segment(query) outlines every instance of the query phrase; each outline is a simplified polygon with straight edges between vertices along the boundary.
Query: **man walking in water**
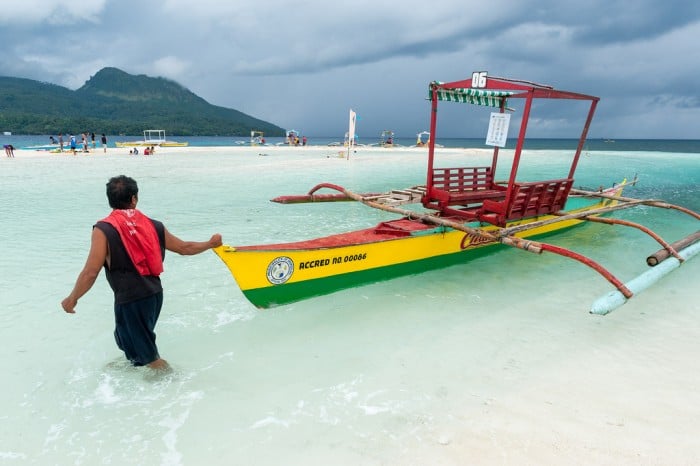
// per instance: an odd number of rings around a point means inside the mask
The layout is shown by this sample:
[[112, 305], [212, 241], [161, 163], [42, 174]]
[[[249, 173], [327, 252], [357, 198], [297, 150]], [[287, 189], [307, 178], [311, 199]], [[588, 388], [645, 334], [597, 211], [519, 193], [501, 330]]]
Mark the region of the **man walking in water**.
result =
[[103, 267], [109, 284], [114, 292], [115, 338], [117, 344], [134, 366], [147, 366], [154, 369], [165, 370], [169, 369], [168, 363], [160, 357], [156, 344], [155, 328], [163, 302], [163, 291], [159, 276], [163, 269], [163, 261], [166, 249], [182, 255], [194, 255], [222, 245], [221, 234], [215, 234], [207, 241], [200, 242], [184, 241], [171, 234], [160, 221], [151, 219], [136, 209], [138, 198], [138, 187], [135, 179], [122, 175], [110, 179], [107, 185], [107, 197], [113, 213], [94, 224], [88, 257], [72, 291], [61, 303], [65, 312], [73, 314], [79, 299], [90, 290]]

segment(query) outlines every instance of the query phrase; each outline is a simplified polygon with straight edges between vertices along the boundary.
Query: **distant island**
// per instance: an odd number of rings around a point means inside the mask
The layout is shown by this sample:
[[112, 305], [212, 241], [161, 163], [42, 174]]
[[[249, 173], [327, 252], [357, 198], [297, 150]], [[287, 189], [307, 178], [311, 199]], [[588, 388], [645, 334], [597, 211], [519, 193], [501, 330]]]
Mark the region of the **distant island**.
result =
[[116, 135], [139, 135], [146, 129], [164, 129], [169, 136], [249, 136], [252, 130], [264, 132], [266, 136], [285, 136], [285, 130], [271, 123], [253, 117], [236, 110], [210, 104], [176, 82], [160, 77], [150, 77], [143, 75], [131, 75], [112, 66], [101, 70], [75, 91], [53, 84], [22, 78], [0, 77], [0, 130], [20, 134], [47, 134], [92, 132]]

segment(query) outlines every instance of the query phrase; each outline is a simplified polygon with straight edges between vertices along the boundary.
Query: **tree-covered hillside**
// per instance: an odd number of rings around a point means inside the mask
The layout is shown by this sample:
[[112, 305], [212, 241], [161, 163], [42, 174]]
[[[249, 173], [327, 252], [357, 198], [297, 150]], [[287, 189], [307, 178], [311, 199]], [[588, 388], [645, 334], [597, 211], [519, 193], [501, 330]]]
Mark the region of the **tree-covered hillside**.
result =
[[284, 130], [274, 124], [257, 119], [236, 110], [212, 105], [180, 85], [168, 79], [131, 75], [115, 68], [104, 68], [76, 91], [52, 84], [22, 78], [0, 77], [0, 130], [20, 134], [42, 134], [77, 133], [88, 131], [111, 134], [141, 134], [144, 129], [165, 129], [168, 135], [183, 136], [195, 135], [248, 136], [251, 130], [261, 131], [270, 136], [284, 136]]

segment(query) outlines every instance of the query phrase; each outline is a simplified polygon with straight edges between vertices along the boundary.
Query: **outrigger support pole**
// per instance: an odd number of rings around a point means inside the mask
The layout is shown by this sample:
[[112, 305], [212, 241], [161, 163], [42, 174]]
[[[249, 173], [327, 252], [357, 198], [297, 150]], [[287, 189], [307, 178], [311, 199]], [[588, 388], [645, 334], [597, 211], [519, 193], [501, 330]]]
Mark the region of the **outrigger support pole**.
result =
[[323, 182], [322, 187], [338, 190], [347, 196], [370, 207], [399, 214], [411, 219], [417, 219], [433, 224], [449, 227], [466, 233], [480, 240], [484, 243], [493, 242], [498, 242], [502, 244], [538, 254], [544, 251], [548, 251], [557, 254], [576, 260], [594, 269], [618, 289], [625, 298], [630, 298], [633, 294], [624, 284], [605, 268], [594, 260], [568, 249], [550, 244], [527, 240], [503, 233], [508, 229], [497, 229], [492, 232], [469, 227], [458, 222], [450, 220], [378, 203], [367, 199], [338, 185]]
[[572, 188], [569, 194], [576, 194], [588, 196], [599, 197], [613, 200], [617, 200], [626, 203], [631, 203], [647, 205], [655, 207], [677, 210], [687, 214], [699, 220], [700, 220], [700, 214], [684, 207], [668, 203], [663, 201], [650, 199], [643, 200], [621, 196], [611, 195], [599, 192], [582, 190]]

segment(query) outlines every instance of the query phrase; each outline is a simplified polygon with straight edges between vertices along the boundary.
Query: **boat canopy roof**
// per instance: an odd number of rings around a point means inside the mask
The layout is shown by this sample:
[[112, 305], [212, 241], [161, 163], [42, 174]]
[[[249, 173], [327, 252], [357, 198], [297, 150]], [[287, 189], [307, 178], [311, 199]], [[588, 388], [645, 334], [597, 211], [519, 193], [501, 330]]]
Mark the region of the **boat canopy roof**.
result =
[[461, 80], [447, 83], [436, 81], [430, 82], [428, 100], [449, 101], [501, 108], [505, 108], [505, 102], [508, 97], [529, 99], [536, 98], [585, 100], [598, 102], [599, 98], [594, 96], [554, 89], [552, 86], [521, 80], [488, 76], [484, 73], [473, 73], [472, 79]]
[[144, 140], [147, 142], [151, 142], [158, 143], [166, 141], [165, 135], [165, 131], [160, 129], [149, 129], [144, 131]]
[[484, 106], [494, 107], [499, 108], [504, 98], [514, 95], [513, 91], [492, 90], [468, 88], [445, 88], [441, 82], [434, 81], [429, 88], [429, 95], [428, 99], [432, 101], [434, 88], [436, 90], [435, 95], [438, 101], [451, 101], [461, 103], [469, 103]]

